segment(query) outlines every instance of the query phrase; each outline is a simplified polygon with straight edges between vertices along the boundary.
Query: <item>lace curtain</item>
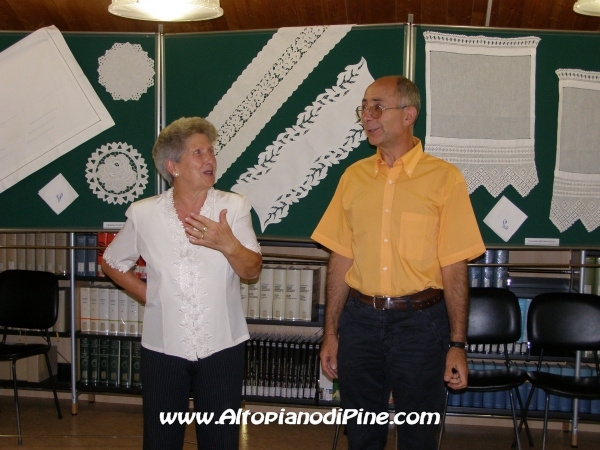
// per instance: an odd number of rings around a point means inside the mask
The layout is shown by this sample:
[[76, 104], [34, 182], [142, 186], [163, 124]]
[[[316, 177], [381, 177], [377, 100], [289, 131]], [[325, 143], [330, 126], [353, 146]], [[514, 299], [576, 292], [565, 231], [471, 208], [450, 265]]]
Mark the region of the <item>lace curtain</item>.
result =
[[534, 156], [535, 86], [536, 49], [540, 39], [536, 37], [502, 38], [448, 34], [433, 32], [425, 32], [426, 48], [426, 65], [427, 115], [425, 151], [454, 164], [464, 173], [470, 194], [479, 186], [484, 186], [495, 198], [508, 186], [512, 185], [522, 196], [526, 196], [538, 182]]
[[550, 219], [562, 233], [573, 225], [577, 220], [581, 221], [589, 233], [600, 225], [600, 159], [597, 154], [600, 140], [600, 72], [592, 72], [574, 69], [560, 69], [556, 71], [559, 80], [559, 108], [556, 163], [551, 206]]

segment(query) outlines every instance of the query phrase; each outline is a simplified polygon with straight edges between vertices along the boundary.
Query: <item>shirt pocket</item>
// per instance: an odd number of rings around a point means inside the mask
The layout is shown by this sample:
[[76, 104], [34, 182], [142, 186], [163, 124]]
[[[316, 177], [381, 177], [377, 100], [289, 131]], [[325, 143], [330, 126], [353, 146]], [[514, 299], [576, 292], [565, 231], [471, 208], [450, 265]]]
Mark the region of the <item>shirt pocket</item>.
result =
[[406, 260], [421, 261], [427, 260], [433, 258], [437, 253], [437, 238], [438, 218], [434, 216], [405, 212], [401, 215], [400, 225], [399, 248], [400, 256]]

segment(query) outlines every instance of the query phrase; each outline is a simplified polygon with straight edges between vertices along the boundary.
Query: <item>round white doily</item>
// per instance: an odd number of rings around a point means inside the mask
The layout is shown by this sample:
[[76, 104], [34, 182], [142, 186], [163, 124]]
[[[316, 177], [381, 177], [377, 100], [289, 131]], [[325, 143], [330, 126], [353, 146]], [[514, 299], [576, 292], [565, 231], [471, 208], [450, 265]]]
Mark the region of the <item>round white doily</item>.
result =
[[86, 167], [86, 177], [91, 190], [102, 200], [110, 204], [125, 204], [133, 201], [142, 194], [148, 182], [148, 173], [147, 166], [142, 156], [132, 146], [125, 143], [110, 143], [96, 150], [88, 160]]
[[146, 92], [148, 88], [154, 85], [154, 62], [142, 48], [139, 44], [121, 43], [115, 43], [112, 48], [106, 51], [105, 55], [98, 59], [99, 64], [98, 68], [99, 78], [99, 82], [112, 96], [114, 100], [139, 100], [142, 94]]

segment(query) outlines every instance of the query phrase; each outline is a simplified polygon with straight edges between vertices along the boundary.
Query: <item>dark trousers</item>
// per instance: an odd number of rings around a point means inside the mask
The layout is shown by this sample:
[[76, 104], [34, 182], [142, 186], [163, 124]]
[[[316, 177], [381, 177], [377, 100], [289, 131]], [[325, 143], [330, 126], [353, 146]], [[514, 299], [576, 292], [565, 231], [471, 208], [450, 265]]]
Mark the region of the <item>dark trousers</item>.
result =
[[241, 396], [243, 377], [244, 343], [236, 346], [223, 350], [203, 359], [192, 361], [142, 348], [141, 369], [143, 408], [144, 419], [143, 448], [147, 450], [155, 449], [166, 450], [181, 450], [184, 442], [185, 427], [177, 421], [171, 425], [161, 424], [160, 413], [189, 412], [189, 397], [193, 395], [194, 411], [202, 413], [215, 413], [211, 425], [196, 423], [198, 449], [238, 449], [239, 425], [214, 425], [225, 410], [230, 408], [237, 412], [241, 405]]
[[[363, 415], [367, 412], [378, 413], [388, 411], [389, 394], [393, 390], [395, 413], [442, 412], [445, 398], [444, 371], [449, 339], [449, 324], [445, 305], [443, 301], [427, 309], [415, 311], [405, 311], [377, 310], [361, 303], [358, 299], [349, 297], [339, 321], [338, 369], [341, 404], [344, 409], [364, 409]], [[387, 440], [388, 425], [358, 425], [355, 419], [346, 424], [350, 450], [379, 450], [384, 448]], [[436, 448], [436, 425], [405, 425], [397, 425], [398, 448], [402, 450], [432, 450]]]

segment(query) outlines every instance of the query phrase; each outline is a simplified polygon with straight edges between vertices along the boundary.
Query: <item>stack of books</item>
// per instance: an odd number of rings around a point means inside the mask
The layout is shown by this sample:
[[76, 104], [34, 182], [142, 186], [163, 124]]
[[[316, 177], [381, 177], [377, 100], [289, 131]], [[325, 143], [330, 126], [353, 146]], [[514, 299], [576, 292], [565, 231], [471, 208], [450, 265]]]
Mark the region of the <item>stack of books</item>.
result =
[[141, 354], [141, 343], [124, 340], [82, 337], [79, 341], [80, 384], [86, 386], [101, 386], [117, 388], [141, 388], [140, 368]]
[[145, 308], [125, 291], [112, 287], [91, 285], [91, 287], [79, 287], [80, 323], [79, 329], [84, 333], [93, 333], [109, 335], [136, 336], [141, 335], [143, 331], [143, 320]]
[[307, 336], [281, 334], [251, 333], [251, 339], [245, 342], [245, 373], [242, 394], [246, 396], [275, 397], [294, 399], [315, 399], [317, 394], [320, 362], [319, 357], [321, 337], [317, 335]]
[[259, 278], [254, 280], [241, 280], [241, 295], [245, 316], [251, 319], [310, 321], [317, 318], [317, 307], [320, 295], [321, 273], [320, 268], [291, 266], [287, 267], [264, 265]]

